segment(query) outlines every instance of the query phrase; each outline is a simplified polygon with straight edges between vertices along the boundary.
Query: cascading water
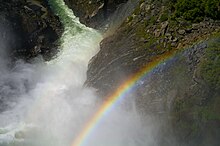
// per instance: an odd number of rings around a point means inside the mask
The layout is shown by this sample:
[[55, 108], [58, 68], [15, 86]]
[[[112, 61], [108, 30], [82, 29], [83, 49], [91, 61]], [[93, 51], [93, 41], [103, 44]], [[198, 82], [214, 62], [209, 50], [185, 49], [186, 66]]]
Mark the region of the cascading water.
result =
[[[96, 111], [99, 104], [95, 92], [91, 89], [82, 87], [86, 77], [86, 72], [88, 63], [92, 56], [96, 54], [98, 50], [99, 43], [102, 38], [100, 34], [94, 30], [82, 25], [67, 7], [62, 0], [49, 0], [50, 5], [60, 18], [65, 27], [65, 31], [61, 39], [61, 50], [56, 59], [45, 63], [40, 57], [36, 58], [31, 64], [18, 61], [12, 69], [6, 66], [5, 61], [1, 61], [0, 80], [0, 92], [1, 104], [5, 107], [0, 114], [0, 146], [71, 146], [74, 141], [89, 119]], [[133, 105], [131, 103], [127, 109], [122, 102], [105, 117], [83, 144], [85, 146], [147, 146], [152, 144], [153, 140], [151, 131], [151, 127], [142, 125]], [[147, 125], [147, 121], [144, 122]]]

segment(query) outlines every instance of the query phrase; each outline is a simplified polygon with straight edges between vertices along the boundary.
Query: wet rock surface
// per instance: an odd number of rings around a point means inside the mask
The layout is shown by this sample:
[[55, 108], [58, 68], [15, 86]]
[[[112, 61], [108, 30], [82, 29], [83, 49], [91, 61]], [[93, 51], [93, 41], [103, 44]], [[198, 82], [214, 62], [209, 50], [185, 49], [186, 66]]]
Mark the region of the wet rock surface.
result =
[[11, 56], [18, 58], [30, 59], [40, 54], [43, 55], [44, 59], [47, 60], [51, 59], [55, 55], [57, 51], [58, 42], [57, 41], [62, 33], [63, 29], [61, 24], [59, 21], [58, 17], [55, 16], [50, 9], [46, 1], [38, 0], [2, 0], [0, 4], [0, 21], [1, 29], [0, 33], [1, 37], [1, 41], [6, 42], [5, 46]]
[[[125, 81], [144, 67], [153, 62], [165, 54], [171, 52], [177, 52], [171, 58], [160, 64], [156, 67], [141, 80], [137, 84], [136, 92], [131, 95], [136, 101], [137, 109], [143, 114], [157, 116], [162, 121], [161, 139], [158, 145], [165, 145], [169, 146], [174, 144], [186, 146], [207, 145], [211, 144], [216, 146], [220, 143], [219, 138], [220, 117], [218, 107], [220, 94], [218, 90], [213, 88], [217, 84], [220, 71], [215, 68], [220, 68], [218, 56], [220, 55], [218, 44], [209, 55], [207, 54], [211, 49], [214, 42], [219, 43], [219, 35], [220, 25], [219, 20], [214, 20], [206, 18], [202, 21], [198, 23], [189, 22], [181, 19], [174, 20], [166, 18], [164, 15], [171, 15], [171, 13], [163, 3], [157, 3], [157, 1], [141, 1], [139, 5], [132, 14], [120, 26], [113, 34], [107, 37], [101, 42], [99, 53], [91, 59], [87, 75], [88, 78], [85, 84], [96, 89], [99, 95], [104, 99], [113, 92]], [[212, 37], [212, 33], [217, 33], [216, 40], [204, 41]]]

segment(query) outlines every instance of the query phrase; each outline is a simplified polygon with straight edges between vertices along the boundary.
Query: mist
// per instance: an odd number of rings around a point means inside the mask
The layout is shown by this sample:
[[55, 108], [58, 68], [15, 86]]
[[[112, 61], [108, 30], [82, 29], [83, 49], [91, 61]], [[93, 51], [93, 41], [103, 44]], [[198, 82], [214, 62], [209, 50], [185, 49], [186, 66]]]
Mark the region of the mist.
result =
[[[0, 145], [29, 145], [38, 146], [42, 145], [53, 146], [67, 146], [71, 144], [90, 119], [93, 114], [98, 110], [102, 103], [96, 94], [94, 89], [83, 87], [86, 77], [87, 65], [90, 59], [98, 50], [98, 46], [101, 36], [92, 30], [88, 29], [82, 33], [79, 33], [72, 37], [72, 42], [68, 41], [61, 46], [63, 51], [59, 53], [58, 57], [50, 62], [46, 62], [39, 56], [31, 61], [31, 63], [27, 63], [21, 60], [16, 61], [13, 66], [7, 66], [7, 61], [1, 63], [1, 67], [0, 84], [1, 88], [0, 93], [1, 97], [0, 130]], [[137, 145], [141, 146], [152, 145], [153, 141], [152, 132], [152, 127], [147, 124], [148, 120], [142, 121], [140, 115], [137, 113], [133, 99], [130, 97], [115, 106], [113, 110], [107, 115], [103, 119], [90, 136], [85, 144], [87, 146], [115, 146], [127, 145], [132, 146]], [[5, 58], [0, 59], [5, 60]]]

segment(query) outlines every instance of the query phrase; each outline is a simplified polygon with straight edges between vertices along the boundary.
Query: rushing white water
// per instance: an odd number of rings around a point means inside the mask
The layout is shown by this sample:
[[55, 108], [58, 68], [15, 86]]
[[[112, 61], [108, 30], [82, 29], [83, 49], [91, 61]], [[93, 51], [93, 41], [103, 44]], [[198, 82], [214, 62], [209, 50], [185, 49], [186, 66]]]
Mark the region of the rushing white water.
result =
[[[96, 111], [97, 103], [96, 102], [97, 98], [93, 90], [88, 88], [83, 88], [83, 84], [86, 78], [86, 72], [88, 63], [92, 56], [96, 54], [98, 50], [99, 43], [102, 38], [100, 34], [94, 30], [86, 27], [79, 23], [78, 19], [73, 14], [71, 10], [67, 8], [62, 0], [49, 0], [50, 4], [62, 21], [65, 27], [65, 31], [61, 39], [61, 50], [56, 59], [49, 62], [45, 62], [39, 57], [35, 59], [32, 63], [26, 63], [22, 61], [17, 61], [16, 65], [12, 68], [7, 67], [5, 58], [1, 58], [0, 67], [0, 98], [2, 102], [0, 104], [6, 106], [0, 114], [0, 146], [70, 146], [73, 141], [77, 136], [90, 116]], [[135, 107], [131, 106], [130, 110], [123, 110], [123, 107], [116, 108], [97, 128], [85, 144], [87, 146], [147, 146], [152, 144], [153, 140], [151, 127], [142, 125], [136, 112]]]

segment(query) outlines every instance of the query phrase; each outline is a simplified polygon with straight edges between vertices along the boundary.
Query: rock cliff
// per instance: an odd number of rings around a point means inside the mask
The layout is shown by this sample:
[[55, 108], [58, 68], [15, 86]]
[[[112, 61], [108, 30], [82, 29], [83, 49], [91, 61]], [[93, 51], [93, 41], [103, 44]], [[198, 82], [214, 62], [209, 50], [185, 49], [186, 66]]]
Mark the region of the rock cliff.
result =
[[[88, 78], [86, 82], [86, 85], [96, 88], [100, 96], [104, 98], [109, 94], [119, 87], [121, 83], [144, 67], [167, 54], [172, 53], [172, 57], [156, 67], [142, 80], [138, 82], [138, 86], [132, 98], [135, 98], [137, 107], [140, 113], [156, 116], [161, 120], [161, 136], [158, 141], [158, 145], [165, 145], [169, 146], [174, 144], [179, 145], [195, 146], [198, 145], [210, 145], [217, 146], [219, 143], [220, 119], [219, 100], [220, 96], [219, 89], [220, 63], [219, 56], [220, 20], [217, 0], [212, 9], [216, 15], [210, 15], [209, 11], [210, 1], [202, 1], [206, 6], [203, 13], [203, 5], [195, 4], [199, 1], [193, 1], [193, 7], [187, 6], [187, 0], [182, 0], [173, 1], [165, 0], [147, 1], [141, 0], [132, 13], [125, 20], [121, 21], [119, 26], [114, 31], [108, 30], [107, 36], [101, 43], [99, 52], [90, 62], [87, 74]], [[80, 16], [84, 23], [92, 22], [94, 18], [86, 16], [93, 16], [94, 9], [100, 8], [103, 2], [95, 7], [91, 5], [96, 3], [79, 3], [92, 9], [86, 15]], [[113, 13], [117, 13], [122, 8], [118, 6], [118, 11], [113, 10]], [[84, 22], [85, 18], [89, 19]]]
[[57, 41], [63, 30], [62, 25], [59, 21], [58, 17], [53, 14], [46, 1], [42, 0], [2, 0], [0, 4], [0, 21], [1, 29], [0, 33], [1, 39], [0, 41], [4, 42], [4, 46], [6, 50], [8, 50], [9, 55], [19, 58], [29, 59], [41, 54], [43, 55], [44, 59], [49, 60], [57, 51], [58, 42]]
[[160, 18], [164, 15], [165, 12], [168, 17], [172, 13], [167, 6], [162, 3], [156, 1], [152, 2], [148, 1], [149, 2], [141, 2], [132, 15], [127, 18], [116, 31], [114, 34], [104, 39], [101, 43], [100, 47], [101, 47], [100, 51], [92, 60], [91, 64], [89, 65], [88, 78], [88, 84], [96, 88], [101, 88], [100, 92], [109, 92], [105, 90], [111, 91], [115, 88], [128, 76], [136, 72], [145, 65], [150, 62], [155, 58], [165, 53], [175, 49], [177, 50], [191, 45], [200, 40], [206, 38], [214, 32], [218, 32], [220, 27], [220, 20], [215, 20], [217, 21], [207, 19], [199, 23], [193, 23], [186, 21], [182, 19], [178, 20], [164, 19]]
[[[66, 4], [72, 9], [75, 14], [75, 15], [79, 17], [81, 22], [85, 24], [90, 27], [92, 27], [98, 29], [104, 29], [109, 22], [112, 22], [112, 20], [110, 20], [115, 11], [119, 10], [118, 9], [123, 7], [128, 0], [102, 0], [98, 1], [94, 0], [87, 1], [75, 0], [65, 0]], [[132, 2], [135, 3], [136, 3], [136, 1]]]

